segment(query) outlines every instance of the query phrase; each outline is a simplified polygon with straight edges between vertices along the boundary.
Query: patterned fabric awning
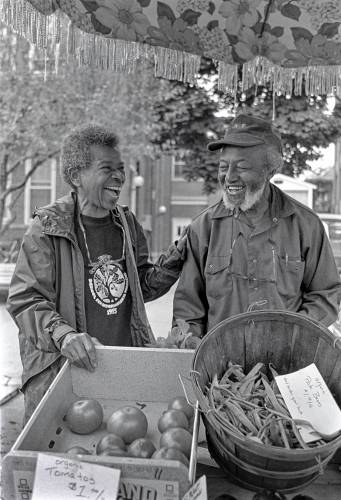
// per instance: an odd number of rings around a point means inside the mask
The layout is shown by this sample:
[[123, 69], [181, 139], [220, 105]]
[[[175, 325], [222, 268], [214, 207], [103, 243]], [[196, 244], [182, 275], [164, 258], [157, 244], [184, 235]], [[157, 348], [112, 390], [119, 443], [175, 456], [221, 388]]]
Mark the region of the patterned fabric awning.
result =
[[146, 58], [154, 60], [156, 76], [194, 83], [196, 79], [202, 55], [211, 58], [217, 63], [219, 88], [225, 92], [235, 94], [238, 88], [245, 90], [254, 85], [270, 84], [274, 91], [288, 94], [341, 94], [341, 0], [95, 0], [0, 0], [0, 18], [16, 31], [44, 49], [52, 51], [57, 59], [61, 50], [69, 55], [76, 56], [80, 64], [94, 64], [103, 68], [121, 71], [133, 71], [138, 60]]

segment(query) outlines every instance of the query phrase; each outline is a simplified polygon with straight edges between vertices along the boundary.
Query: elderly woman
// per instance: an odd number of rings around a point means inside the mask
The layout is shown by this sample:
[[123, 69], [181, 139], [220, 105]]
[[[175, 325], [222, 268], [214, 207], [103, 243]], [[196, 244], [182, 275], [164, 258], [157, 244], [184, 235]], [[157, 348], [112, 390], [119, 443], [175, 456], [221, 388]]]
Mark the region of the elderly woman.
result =
[[297, 312], [319, 321], [327, 326], [336, 320], [340, 301], [341, 286], [331, 247], [321, 221], [313, 211], [287, 195], [270, 182], [271, 177], [282, 165], [282, 148], [280, 134], [271, 124], [257, 117], [241, 114], [233, 120], [223, 139], [210, 143], [207, 148], [211, 151], [219, 151], [218, 179], [222, 190], [221, 200], [200, 214], [192, 223], [187, 234], [187, 255], [174, 300], [174, 318], [186, 320], [191, 326], [191, 330], [200, 337], [222, 320], [234, 315], [245, 312], [250, 308], [263, 309], [282, 309]]
[[19, 328], [19, 340], [23, 371], [23, 388], [25, 403], [25, 422], [31, 414], [66, 359], [88, 370], [94, 370], [96, 366], [96, 341], [106, 345], [129, 346], [140, 346], [153, 341], [143, 302], [155, 299], [165, 294], [178, 278], [182, 267], [185, 236], [153, 265], [149, 260], [147, 244], [142, 228], [128, 208], [117, 204], [125, 179], [125, 173], [119, 149], [117, 135], [99, 126], [91, 125], [72, 132], [64, 141], [62, 153], [62, 175], [72, 189], [70, 193], [49, 206], [36, 210], [32, 223], [24, 237], [9, 292], [8, 309]]

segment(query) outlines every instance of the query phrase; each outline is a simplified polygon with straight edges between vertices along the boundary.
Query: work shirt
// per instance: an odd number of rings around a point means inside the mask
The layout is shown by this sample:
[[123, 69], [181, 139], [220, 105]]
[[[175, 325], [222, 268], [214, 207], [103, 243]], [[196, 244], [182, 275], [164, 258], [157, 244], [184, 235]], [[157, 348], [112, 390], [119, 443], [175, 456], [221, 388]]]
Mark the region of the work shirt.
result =
[[222, 200], [207, 209], [192, 222], [188, 232], [187, 257], [174, 298], [174, 320], [181, 318], [191, 324], [191, 329], [200, 337], [221, 321], [237, 314], [257, 309], [280, 309], [303, 313], [327, 326], [336, 320], [341, 296], [341, 284], [330, 244], [320, 219], [312, 210], [288, 196], [270, 183], [269, 208], [255, 227], [243, 212], [226, 209]]

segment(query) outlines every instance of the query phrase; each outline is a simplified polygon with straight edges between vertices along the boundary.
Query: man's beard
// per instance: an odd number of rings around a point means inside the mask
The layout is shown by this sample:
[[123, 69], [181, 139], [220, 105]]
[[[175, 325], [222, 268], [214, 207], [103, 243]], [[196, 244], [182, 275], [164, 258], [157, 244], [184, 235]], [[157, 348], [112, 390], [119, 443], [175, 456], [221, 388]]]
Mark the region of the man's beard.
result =
[[244, 212], [250, 209], [259, 202], [263, 194], [266, 184], [264, 183], [259, 189], [253, 192], [246, 190], [244, 199], [240, 205], [232, 203], [228, 198], [227, 193], [223, 189], [223, 201], [225, 208], [232, 210], [238, 206]]

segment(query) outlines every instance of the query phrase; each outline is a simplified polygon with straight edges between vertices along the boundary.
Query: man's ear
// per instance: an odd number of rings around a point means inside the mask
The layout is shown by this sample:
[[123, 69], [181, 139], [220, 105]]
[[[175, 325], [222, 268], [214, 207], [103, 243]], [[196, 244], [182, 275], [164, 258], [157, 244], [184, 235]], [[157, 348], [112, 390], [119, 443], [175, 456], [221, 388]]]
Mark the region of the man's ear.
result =
[[72, 183], [75, 187], [79, 187], [81, 184], [81, 180], [80, 171], [77, 169], [75, 169], [71, 171], [70, 175], [70, 179]]

